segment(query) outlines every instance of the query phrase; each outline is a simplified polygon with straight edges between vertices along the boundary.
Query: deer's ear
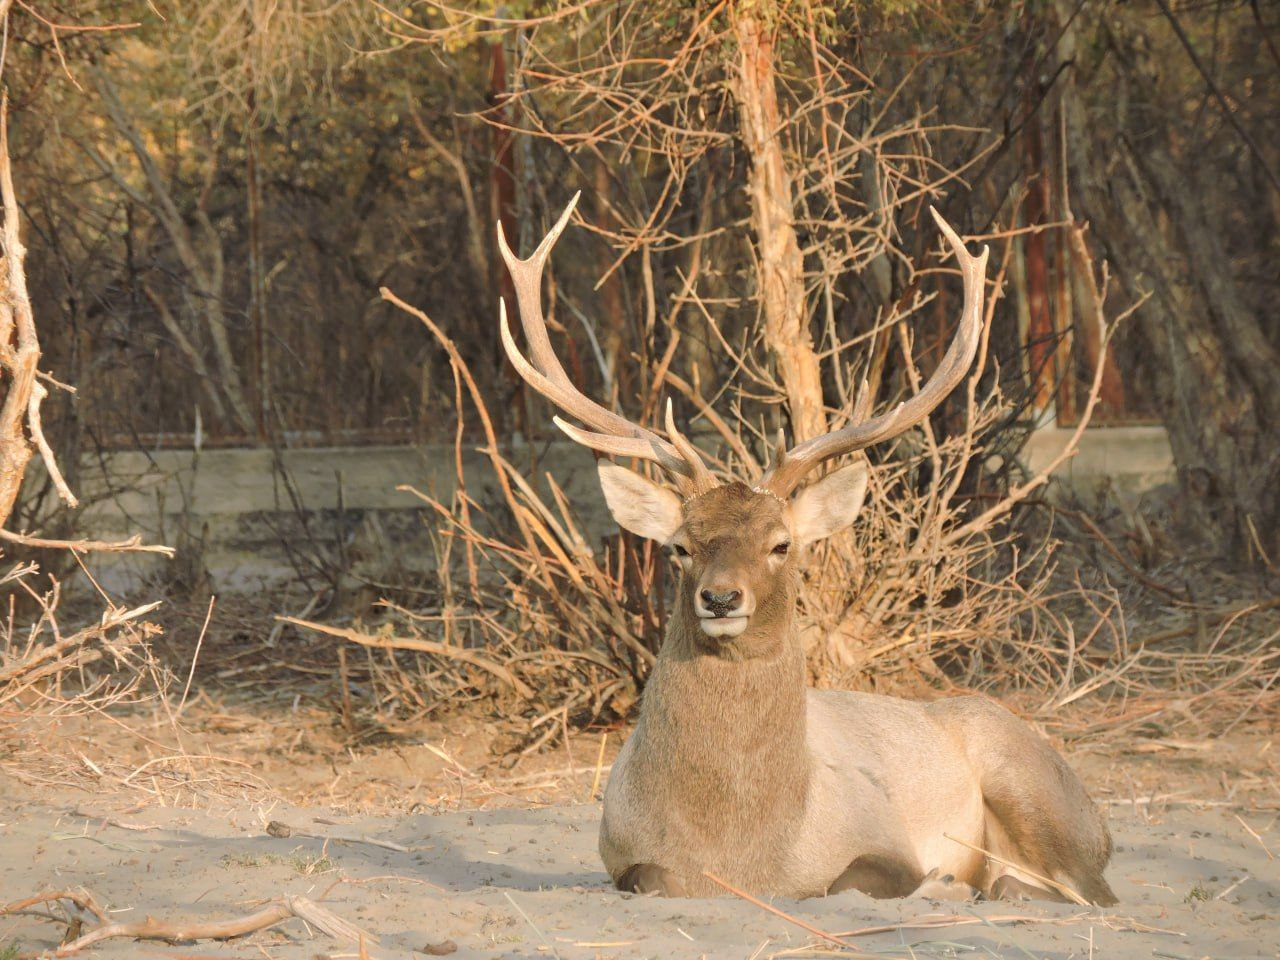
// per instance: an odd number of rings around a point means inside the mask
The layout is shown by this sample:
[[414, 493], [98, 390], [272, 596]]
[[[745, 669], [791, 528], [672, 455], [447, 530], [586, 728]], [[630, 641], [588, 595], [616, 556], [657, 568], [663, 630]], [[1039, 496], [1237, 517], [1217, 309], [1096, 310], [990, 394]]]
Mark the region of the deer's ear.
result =
[[819, 540], [838, 532], [854, 522], [864, 503], [868, 482], [868, 469], [865, 461], [861, 460], [839, 469], [802, 489], [792, 500], [791, 508], [794, 539], [801, 545]]
[[671, 491], [626, 468], [602, 459], [598, 465], [599, 478], [609, 510], [620, 527], [634, 534], [662, 543], [667, 542], [683, 522], [681, 500]]

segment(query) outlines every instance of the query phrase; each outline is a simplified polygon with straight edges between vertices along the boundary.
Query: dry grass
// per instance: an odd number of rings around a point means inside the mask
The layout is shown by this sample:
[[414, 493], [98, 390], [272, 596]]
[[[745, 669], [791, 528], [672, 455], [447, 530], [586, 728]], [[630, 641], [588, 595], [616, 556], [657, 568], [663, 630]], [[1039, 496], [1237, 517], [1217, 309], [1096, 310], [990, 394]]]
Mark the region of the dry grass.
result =
[[[1274, 710], [1279, 699], [1274, 604], [1174, 601], [1153, 623], [1191, 619], [1193, 626], [1135, 632], [1126, 617], [1134, 591], [1172, 599], [1090, 519], [1086, 544], [1107, 546], [1114, 569], [1095, 561], [1089, 582], [1079, 575], [1081, 542], [1069, 545], [1067, 563], [1059, 563], [1062, 545], [1050, 523], [1054, 504], [1031, 496], [1049, 484], [1051, 470], [1072, 454], [1099, 392], [1100, 364], [1078, 430], [1053, 464], [1032, 477], [1018, 471], [1015, 406], [986, 369], [986, 343], [945, 435], [927, 427], [907, 435], [873, 464], [871, 494], [858, 525], [812, 552], [803, 571], [798, 617], [815, 684], [930, 695], [980, 687], [1019, 692], [1024, 710], [1060, 736], [1087, 739], [1116, 732], [1179, 727], [1227, 728]], [[503, 716], [522, 718], [526, 733], [518, 755], [567, 735], [568, 727], [627, 716], [661, 641], [670, 583], [661, 553], [625, 534], [593, 547], [560, 487], [525, 475], [503, 456], [484, 400], [455, 344], [428, 316], [384, 291], [384, 296], [419, 319], [451, 357], [457, 402], [457, 491], [448, 502], [415, 490], [438, 521], [432, 537], [439, 579], [436, 604], [415, 607], [384, 599], [372, 627], [333, 627], [296, 618], [287, 622], [359, 644], [364, 650], [342, 660], [343, 711], [360, 710], [388, 728], [426, 714], [436, 703], [488, 700]], [[665, 362], [653, 373], [641, 408], [655, 410], [658, 384], [670, 383], [690, 399], [713, 429], [699, 441], [723, 473], [749, 476], [764, 437], [746, 426], [729, 427], [689, 384], [669, 374]], [[473, 494], [460, 466], [468, 411], [479, 424], [497, 493], [488, 503]], [[921, 380], [906, 333], [898, 338], [908, 386]], [[356, 703], [348, 689], [353, 675], [372, 686], [373, 695]], [[1095, 280], [1096, 304], [1106, 303], [1106, 268]], [[853, 361], [844, 360], [843, 383], [857, 383]], [[1009, 254], [1008, 242], [994, 289], [999, 291]]]
[[[340, 630], [342, 637], [388, 653], [385, 659], [369, 655], [368, 668], [382, 703], [401, 702], [410, 710], [424, 706], [423, 691], [460, 698], [492, 686], [530, 720], [534, 746], [558, 734], [556, 720], [593, 721], [606, 711], [625, 715], [660, 643], [668, 587], [664, 559], [654, 545], [622, 536], [598, 550], [588, 544], [566, 495], [550, 480], [541, 486], [502, 456], [487, 406], [454, 342], [423, 313], [384, 292], [386, 297], [421, 320], [452, 358], [458, 400], [457, 489], [450, 503], [414, 490], [440, 520], [433, 540], [439, 574], [438, 605], [422, 611], [384, 602], [388, 616], [377, 634]], [[992, 558], [1011, 542], [986, 519], [974, 525], [964, 502], [955, 498], [966, 473], [987, 451], [979, 440], [1008, 412], [997, 393], [976, 401], [977, 374], [970, 386], [968, 427], [957, 437], [937, 441], [930, 432], [917, 453], [876, 466], [869, 518], [857, 535], [838, 539], [813, 555], [806, 569], [801, 604], [802, 624], [819, 678], [839, 682], [879, 667], [892, 650], [892, 663], [909, 663], [919, 647], [944, 637], [959, 647], [980, 635], [1001, 640], [1034, 602], [1040, 579], [1026, 587], [1025, 564], [1017, 563], [1002, 575], [992, 575]], [[465, 424], [464, 390], [486, 440], [486, 452], [499, 493], [496, 503], [481, 504], [471, 493], [460, 465]], [[747, 450], [745, 439], [716, 417], [729, 455]], [[884, 650], [872, 646], [872, 638], [899, 637], [910, 629], [918, 632]], [[334, 628], [292, 620], [297, 625], [334, 633]], [[729, 461], [723, 467], [742, 470], [747, 464]], [[946, 600], [959, 586], [960, 602]]]
[[[156, 656], [153, 645], [161, 630], [150, 618], [160, 601], [126, 610], [105, 597], [99, 618], [73, 631], [64, 631], [59, 614], [60, 587], [53, 579], [43, 593], [32, 584], [38, 575], [34, 564], [16, 566], [0, 583], [10, 591], [10, 616], [0, 624], [0, 767], [23, 783], [42, 788], [74, 787], [125, 791], [161, 804], [192, 803], [212, 795], [250, 798], [270, 793], [245, 761], [189, 749], [182, 718], [187, 688]], [[19, 627], [18, 592], [38, 611], [28, 624]]]
[[[592, 722], [606, 712], [625, 716], [661, 642], [669, 584], [664, 558], [654, 545], [621, 535], [598, 549], [587, 543], [571, 504], [550, 478], [541, 485], [503, 457], [483, 396], [455, 344], [426, 314], [384, 291], [385, 297], [420, 320], [451, 357], [457, 397], [457, 490], [449, 503], [415, 490], [439, 520], [433, 539], [439, 576], [438, 605], [415, 610], [386, 601], [381, 626], [373, 633], [288, 620], [363, 645], [379, 705], [408, 713], [426, 708], [425, 697], [466, 699], [488, 689], [531, 722], [532, 747], [557, 735], [556, 721]], [[1053, 546], [1046, 538], [1031, 548], [1010, 522], [1014, 508], [1047, 481], [1047, 473], [1010, 482], [1007, 428], [1014, 409], [985, 369], [986, 343], [965, 392], [961, 423], [950, 435], [938, 436], [929, 428], [906, 436], [873, 467], [871, 495], [855, 531], [829, 540], [807, 558], [800, 595], [800, 626], [818, 684], [913, 688], [954, 675], [957, 665], [975, 675], [993, 662], [1010, 660], [1041, 631]], [[751, 476], [761, 439], [742, 424], [733, 429], [687, 384], [669, 373], [669, 355], [652, 377], [652, 385], [670, 383], [688, 395], [717, 433], [702, 442], [725, 474]], [[498, 496], [484, 505], [471, 492], [460, 464], [468, 407], [478, 421]], [[905, 335], [899, 342], [910, 381], [920, 382]], [[836, 356], [846, 366], [840, 382], [856, 383], [852, 360]], [[643, 409], [655, 409], [655, 394], [641, 399]], [[848, 415], [860, 406], [850, 395]], [[995, 457], [1000, 473], [987, 468]]]

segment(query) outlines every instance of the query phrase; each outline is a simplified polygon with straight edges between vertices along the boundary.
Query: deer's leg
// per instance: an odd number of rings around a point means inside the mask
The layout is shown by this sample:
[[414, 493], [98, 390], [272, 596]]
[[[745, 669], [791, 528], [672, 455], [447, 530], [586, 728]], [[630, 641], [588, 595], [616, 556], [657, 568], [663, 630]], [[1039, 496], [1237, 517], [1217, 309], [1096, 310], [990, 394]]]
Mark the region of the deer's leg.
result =
[[828, 895], [852, 889], [856, 889], [876, 899], [902, 898], [909, 895], [919, 887], [924, 878], [924, 873], [917, 865], [892, 855], [874, 853], [858, 856], [828, 888]]
[[1059, 893], [1006, 874], [1000, 876], [992, 884], [987, 897], [993, 900], [1038, 900], [1067, 903], [1073, 902]]
[[969, 883], [959, 880], [952, 874], [944, 874], [937, 867], [926, 875], [918, 887], [910, 895], [934, 900], [957, 901], [976, 900], [980, 895], [980, 891]]
[[[1001, 706], [979, 697], [963, 697], [931, 703], [929, 709], [961, 734], [970, 760], [978, 774], [986, 810], [984, 847], [1002, 857], [1071, 887], [1092, 903], [1105, 907], [1118, 901], [1103, 875], [1111, 854], [1111, 839], [1106, 823], [1077, 776], [1049, 743]], [[1025, 882], [1005, 884], [1009, 896], [1029, 895], [1057, 900], [1054, 894]], [[1002, 877], [997, 875], [994, 881], [981, 883], [992, 898], [1003, 896], [996, 889]]]
[[667, 897], [686, 897], [690, 895], [685, 884], [672, 872], [654, 864], [645, 863], [630, 865], [615, 881], [615, 886], [621, 891], [646, 895], [651, 894]]

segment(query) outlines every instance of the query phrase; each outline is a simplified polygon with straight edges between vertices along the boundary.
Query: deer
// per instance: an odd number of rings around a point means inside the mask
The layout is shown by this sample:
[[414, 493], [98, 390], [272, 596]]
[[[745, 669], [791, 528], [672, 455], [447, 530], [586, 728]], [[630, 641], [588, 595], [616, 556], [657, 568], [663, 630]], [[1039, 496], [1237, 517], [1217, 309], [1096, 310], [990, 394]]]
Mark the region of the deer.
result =
[[892, 438], [923, 422], [965, 376], [974, 360], [983, 327], [987, 248], [975, 257], [940, 213], [929, 210], [960, 266], [964, 298], [955, 334], [933, 375], [909, 398], [881, 416], [867, 418], [866, 386], [849, 424], [786, 448], [781, 431], [774, 460], [758, 480], [718, 479], [695, 446], [679, 432], [668, 400], [664, 437], [591, 400], [574, 385], [552, 348], [541, 303], [541, 279], [550, 252], [573, 214], [578, 194], [528, 259], [516, 258], [498, 225], [498, 246], [512, 278], [528, 357], [516, 346], [502, 301], [498, 322], [504, 350], [524, 383], [582, 426], [552, 418], [571, 440], [601, 454], [657, 463], [666, 485], [604, 458], [598, 460], [598, 478], [609, 511], [619, 528], [666, 547], [680, 570], [667, 629], [641, 698], [638, 720], [612, 767], [603, 802], [598, 852], [619, 891], [675, 897], [724, 896], [727, 886], [758, 896], [805, 898], [856, 890], [877, 899], [907, 897], [1071, 900], [1103, 906], [1118, 902], [1103, 874], [1113, 847], [1107, 826], [1081, 781], [1046, 739], [996, 701], [975, 694], [922, 702], [863, 692], [809, 688], [795, 613], [800, 557], [804, 548], [855, 523], [868, 491], [868, 465], [864, 454], [806, 483], [819, 467]]

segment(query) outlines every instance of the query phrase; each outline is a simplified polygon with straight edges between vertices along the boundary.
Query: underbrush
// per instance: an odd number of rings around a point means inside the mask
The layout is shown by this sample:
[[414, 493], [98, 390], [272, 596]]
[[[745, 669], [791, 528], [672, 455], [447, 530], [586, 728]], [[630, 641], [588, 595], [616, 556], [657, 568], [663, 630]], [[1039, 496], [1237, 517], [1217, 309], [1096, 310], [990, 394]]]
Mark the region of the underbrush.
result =
[[[1076, 430], [1054, 461], [1032, 475], [1019, 461], [1019, 409], [986, 366], [986, 341], [945, 434], [926, 426], [905, 436], [871, 464], [871, 494], [855, 527], [814, 549], [803, 566], [798, 617], [814, 684], [930, 697], [974, 689], [1017, 694], [1026, 711], [1067, 737], [1090, 737], [1149, 724], [1233, 725], [1278, 703], [1275, 605], [1247, 598], [1252, 587], [1238, 580], [1239, 600], [1211, 602], [1158, 591], [1141, 568], [1151, 557], [1129, 559], [1087, 514], [1042, 497], [1056, 468], [1072, 455], [1099, 393], [1101, 364]], [[487, 405], [456, 345], [428, 316], [384, 291], [384, 296], [420, 320], [451, 359], [457, 400], [456, 490], [448, 500], [414, 490], [430, 511], [438, 588], [430, 603], [386, 599], [347, 625], [284, 617], [286, 623], [357, 646], [340, 660], [343, 707], [392, 728], [445, 702], [489, 700], [496, 715], [519, 719], [526, 732], [521, 750], [535, 749], [577, 727], [629, 716], [660, 644], [675, 579], [668, 561], [653, 544], [622, 534], [590, 544], [580, 515], [550, 474], [540, 480], [505, 457]], [[761, 471], [764, 432], [729, 426], [688, 382], [660, 370], [640, 407], [656, 410], [659, 385], [684, 394], [704, 425], [697, 443], [722, 475], [756, 477]], [[482, 438], [492, 496], [482, 497], [462, 468], [469, 418]], [[1197, 644], [1187, 645], [1185, 627], [1153, 631], [1130, 615], [1141, 604], [1150, 623], [1193, 621]], [[866, 416], [871, 394], [864, 382], [862, 393], [847, 396], [846, 416]], [[920, 383], [908, 337], [899, 339], [907, 383]], [[353, 681], [370, 689], [359, 703], [349, 695]], [[840, 382], [858, 382], [849, 368]]]

